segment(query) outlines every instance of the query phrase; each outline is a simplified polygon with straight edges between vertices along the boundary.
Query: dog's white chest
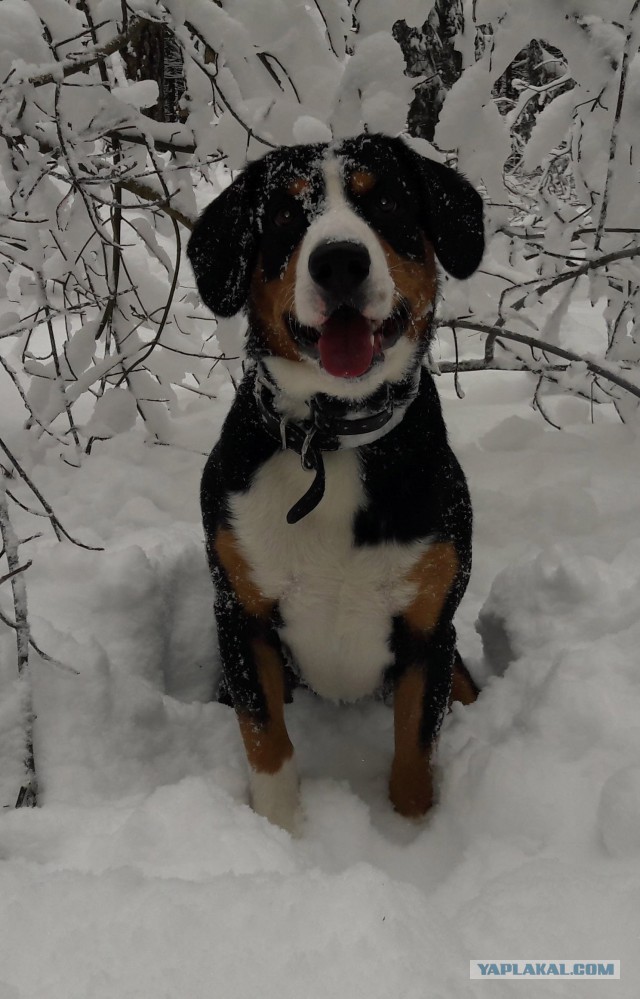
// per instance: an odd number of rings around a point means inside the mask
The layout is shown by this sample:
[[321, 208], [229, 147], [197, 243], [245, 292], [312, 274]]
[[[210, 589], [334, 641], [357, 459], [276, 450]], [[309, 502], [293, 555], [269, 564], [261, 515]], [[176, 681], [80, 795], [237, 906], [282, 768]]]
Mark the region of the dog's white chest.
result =
[[355, 513], [365, 502], [357, 451], [343, 451], [325, 454], [326, 490], [321, 503], [297, 524], [287, 524], [286, 513], [311, 485], [313, 473], [303, 471], [297, 454], [287, 451], [277, 453], [259, 469], [248, 492], [231, 496], [230, 503], [234, 531], [251, 568], [253, 579], [265, 596], [278, 601], [283, 623], [281, 638], [290, 649], [306, 682], [323, 697], [350, 701], [374, 692], [392, 658], [389, 642], [392, 617], [406, 607], [415, 594], [415, 585], [406, 578], [414, 562], [429, 547], [429, 538], [409, 544], [386, 543], [357, 548], [353, 543], [352, 523]]

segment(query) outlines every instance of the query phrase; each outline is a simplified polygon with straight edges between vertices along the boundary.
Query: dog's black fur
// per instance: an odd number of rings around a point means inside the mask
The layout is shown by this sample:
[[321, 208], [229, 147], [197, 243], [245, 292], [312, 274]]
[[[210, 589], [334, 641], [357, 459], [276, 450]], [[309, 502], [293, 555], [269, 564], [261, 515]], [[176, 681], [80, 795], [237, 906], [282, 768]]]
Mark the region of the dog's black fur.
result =
[[[336, 146], [314, 145], [278, 149], [251, 165], [203, 212], [194, 230], [188, 250], [203, 301], [217, 316], [230, 316], [244, 308], [248, 314], [247, 354], [252, 360], [206, 466], [202, 482], [202, 513], [213, 580], [222, 665], [221, 697], [235, 706], [253, 772], [276, 776], [291, 755], [280, 703], [306, 671], [285, 639], [290, 622], [276, 592], [263, 593], [259, 567], [251, 562], [256, 542], [245, 540], [238, 512], [243, 498], [262, 497], [260, 512], [278, 509], [278, 475], [270, 477], [267, 494], [254, 491], [283, 446], [267, 417], [256, 382], [265, 363], [278, 353], [291, 379], [299, 369], [322, 369], [317, 347], [322, 328], [300, 322], [297, 315], [301, 246], [314, 221], [327, 210], [327, 156], [337, 157], [344, 199], [341, 208], [352, 212], [383, 249], [395, 288], [393, 313], [382, 323], [370, 369], [357, 379], [325, 379], [317, 396], [328, 415], [327, 450], [320, 444], [309, 467], [327, 466], [328, 488], [337, 435], [330, 422], [338, 399], [341, 415], [373, 413], [390, 383], [396, 406], [408, 405], [398, 425], [355, 450], [361, 493], [351, 520], [351, 550], [382, 554], [417, 545], [414, 581], [417, 593], [410, 606], [389, 611], [387, 639], [388, 659], [380, 673], [378, 688], [396, 695], [396, 752], [390, 792], [393, 805], [405, 815], [422, 814], [431, 802], [430, 752], [451, 693], [468, 703], [478, 692], [456, 653], [453, 615], [467, 585], [471, 563], [471, 505], [464, 475], [449, 445], [435, 384], [423, 361], [432, 331], [432, 315], [419, 313], [422, 273], [432, 305], [437, 286], [432, 249], [445, 270], [458, 279], [467, 277], [478, 267], [484, 248], [481, 198], [457, 172], [417, 154], [399, 139], [365, 135]], [[330, 293], [314, 285], [332, 323], [343, 323], [347, 340], [362, 322], [364, 284], [327, 303]], [[267, 371], [267, 399], [275, 416], [287, 415], [301, 427], [301, 441], [315, 427], [307, 409], [301, 418], [286, 412], [289, 388], [282, 389], [276, 365]], [[266, 793], [253, 787], [255, 808], [291, 829], [293, 803], [281, 808], [280, 791]], [[314, 517], [331, 518], [328, 495], [313, 502], [299, 524], [265, 523], [265, 532], [313, 530]], [[378, 375], [403, 337], [413, 352], [405, 370], [382, 383]], [[378, 377], [370, 393], [352, 387]], [[288, 448], [301, 452], [293, 437], [283, 439]], [[284, 312], [280, 305], [284, 286], [289, 289]]]

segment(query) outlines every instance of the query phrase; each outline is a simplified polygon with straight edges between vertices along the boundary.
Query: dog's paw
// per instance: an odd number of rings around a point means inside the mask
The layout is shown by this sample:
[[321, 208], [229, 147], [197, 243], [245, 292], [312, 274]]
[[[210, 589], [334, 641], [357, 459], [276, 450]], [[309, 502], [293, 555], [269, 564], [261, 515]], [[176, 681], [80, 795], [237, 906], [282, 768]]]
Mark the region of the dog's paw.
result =
[[273, 824], [280, 827], [296, 838], [301, 834], [302, 819], [299, 792], [299, 784], [295, 759], [293, 756], [274, 774], [251, 771], [250, 778], [251, 804], [256, 813], [265, 817]]

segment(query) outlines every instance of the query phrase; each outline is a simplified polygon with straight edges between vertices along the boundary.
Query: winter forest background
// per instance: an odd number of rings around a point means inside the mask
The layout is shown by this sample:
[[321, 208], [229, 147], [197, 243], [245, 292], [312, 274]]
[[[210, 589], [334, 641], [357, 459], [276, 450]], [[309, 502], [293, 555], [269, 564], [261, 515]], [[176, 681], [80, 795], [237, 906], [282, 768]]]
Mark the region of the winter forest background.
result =
[[[0, 798], [6, 816], [15, 803], [43, 803], [130, 800], [130, 796], [214, 771], [217, 792], [237, 802], [244, 794], [240, 765], [228, 767], [210, 730], [213, 630], [200, 622], [210, 599], [197, 522], [197, 477], [216, 430], [241, 372], [242, 318], [216, 322], [199, 302], [184, 251], [197, 212], [249, 161], [277, 145], [321, 141], [366, 130], [405, 135], [417, 150], [461, 168], [485, 198], [488, 246], [482, 269], [467, 283], [446, 280], [432, 362], [469, 455], [465, 467], [496, 486], [490, 502], [479, 497], [480, 545], [505, 557], [487, 557], [462, 628], [463, 645], [482, 603], [484, 624], [513, 615], [507, 643], [486, 626], [487, 644], [503, 641], [515, 676], [452, 728], [450, 749], [465, 786], [465, 746], [485, 737], [485, 757], [504, 735], [503, 710], [517, 714], [564, 696], [545, 672], [537, 689], [522, 665], [531, 654], [553, 664], [561, 634], [572, 643], [606, 641], [637, 620], [640, 606], [637, 562], [637, 429], [640, 392], [640, 0], [115, 0], [1, 0], [0, 15]], [[611, 749], [593, 765], [604, 797], [591, 806], [576, 774], [574, 819], [586, 827], [592, 819], [609, 857], [639, 857], [640, 780], [635, 743]], [[616, 690], [623, 706], [639, 696], [626, 664], [604, 694], [595, 664], [587, 676], [594, 717], [583, 700], [558, 736], [559, 758], [577, 761], [583, 738], [596, 744]], [[224, 816], [230, 870], [274, 870], [290, 874], [277, 831], [267, 847], [228, 803], [205, 817]], [[352, 816], [335, 845], [355, 864], [362, 859], [411, 882], [417, 847], [356, 849], [363, 819], [351, 801]], [[111, 811], [81, 818], [88, 869], [96, 874], [96, 825], [115, 827]], [[470, 433], [503, 398], [500, 420], [487, 434], [489, 458], [476, 463]], [[509, 780], [496, 758], [490, 809], [466, 816], [484, 835], [495, 834], [496, 785]], [[557, 926], [575, 920], [587, 897], [603, 895], [585, 876], [580, 890], [557, 916]], [[581, 532], [603, 545], [568, 551], [543, 546]], [[203, 816], [202, 789], [180, 784], [179, 806]], [[7, 840], [0, 839], [0, 862], [25, 836], [14, 811]], [[380, 976], [375, 981], [399, 995], [423, 996], [419, 986]], [[600, 664], [638, 647], [626, 631], [612, 651], [598, 650]], [[6, 997], [42, 994], [43, 978], [22, 990], [7, 978]], [[540, 530], [519, 490], [536, 484]], [[444, 977], [442, 996], [468, 995], [469, 984]], [[326, 834], [319, 805], [330, 792], [318, 788], [308, 808]], [[554, 709], [541, 724], [547, 744], [560, 723]], [[444, 788], [445, 812], [453, 824], [457, 791]], [[442, 843], [424, 848], [446, 867], [450, 853]], [[123, 836], [129, 865], [139, 846], [133, 830]], [[365, 892], [375, 910], [380, 884], [365, 878]], [[611, 901], [612, 926], [633, 925]], [[149, 820], [174, 821], [156, 800]], [[523, 563], [515, 532], [534, 546]], [[239, 829], [247, 843], [243, 860], [233, 852]], [[603, 566], [604, 552], [628, 561]], [[532, 753], [536, 772], [549, 763]]]

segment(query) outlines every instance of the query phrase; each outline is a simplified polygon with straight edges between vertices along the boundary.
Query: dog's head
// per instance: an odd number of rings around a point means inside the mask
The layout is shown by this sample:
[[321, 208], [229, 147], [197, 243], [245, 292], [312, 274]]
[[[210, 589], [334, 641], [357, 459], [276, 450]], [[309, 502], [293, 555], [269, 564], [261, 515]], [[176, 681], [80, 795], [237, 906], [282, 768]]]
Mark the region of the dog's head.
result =
[[478, 268], [484, 249], [482, 200], [472, 186], [454, 170], [417, 154], [401, 140], [372, 134], [334, 144], [282, 147], [253, 163], [203, 212], [191, 236], [188, 252], [203, 301], [218, 316], [230, 316], [245, 308], [249, 315], [248, 354], [264, 357], [282, 387], [302, 395], [316, 392], [360, 398], [386, 380], [400, 378], [414, 358], [422, 354], [429, 338], [437, 289], [436, 258], [450, 275], [465, 279]]

